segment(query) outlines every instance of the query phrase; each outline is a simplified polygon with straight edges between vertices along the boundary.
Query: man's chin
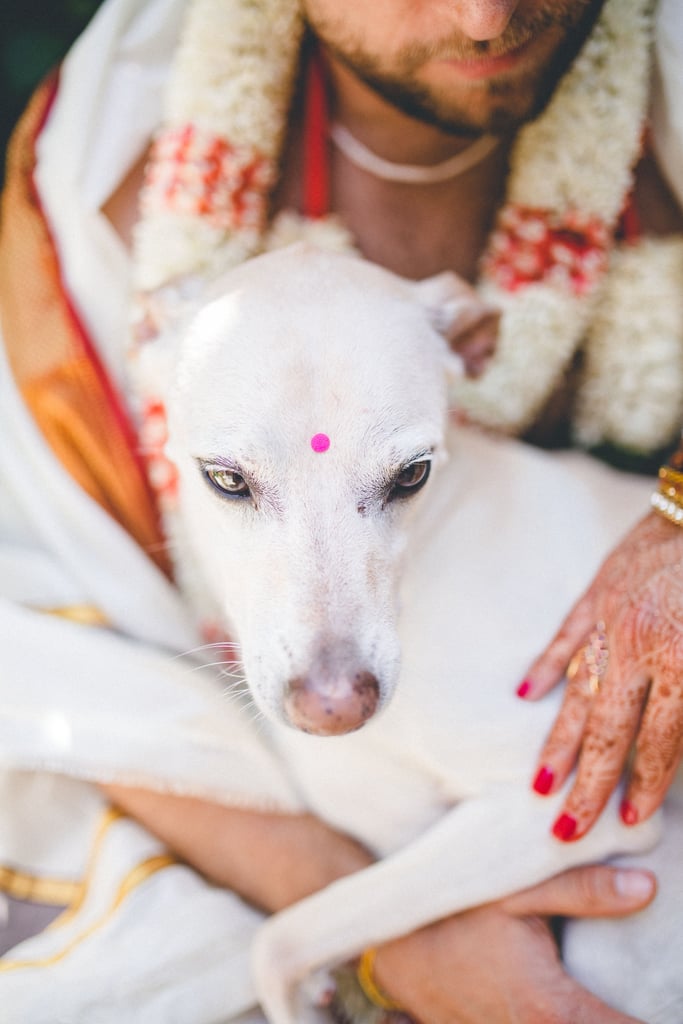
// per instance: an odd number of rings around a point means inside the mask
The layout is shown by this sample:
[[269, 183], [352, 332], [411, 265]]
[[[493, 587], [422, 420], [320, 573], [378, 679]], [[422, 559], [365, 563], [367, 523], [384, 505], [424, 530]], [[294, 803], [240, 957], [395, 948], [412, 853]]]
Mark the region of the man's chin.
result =
[[536, 116], [544, 106], [536, 98], [536, 90], [528, 85], [516, 84], [513, 89], [509, 83], [490, 81], [465, 90], [468, 99], [455, 104], [437, 90], [431, 90], [413, 83], [409, 86], [370, 75], [356, 73], [371, 89], [397, 110], [421, 123], [431, 125], [450, 135], [475, 138], [486, 132], [502, 136], [512, 134], [522, 125]]
[[[509, 135], [540, 114], [547, 105], [557, 86], [576, 56], [600, 8], [601, 3], [587, 9], [590, 16], [557, 46], [538, 61], [535, 66], [468, 80], [466, 75], [459, 81], [456, 73], [450, 74], [446, 62], [426, 64], [405, 78], [379, 71], [376, 65], [360, 53], [351, 56], [327, 42], [328, 49], [354, 76], [396, 109], [419, 122], [433, 126], [449, 134], [474, 138], [484, 133]], [[417, 76], [421, 74], [430, 77], [422, 82]]]

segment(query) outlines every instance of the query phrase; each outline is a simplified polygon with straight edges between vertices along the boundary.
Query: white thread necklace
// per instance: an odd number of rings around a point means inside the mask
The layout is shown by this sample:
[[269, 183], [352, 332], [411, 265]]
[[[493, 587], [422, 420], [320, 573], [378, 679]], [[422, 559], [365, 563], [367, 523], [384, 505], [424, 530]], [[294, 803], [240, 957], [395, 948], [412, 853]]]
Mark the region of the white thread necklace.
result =
[[395, 163], [381, 158], [362, 143], [346, 128], [336, 121], [331, 125], [329, 133], [331, 140], [349, 161], [372, 175], [383, 180], [407, 184], [432, 184], [450, 180], [462, 174], [480, 162], [498, 145], [500, 140], [495, 136], [488, 134], [482, 136], [464, 150], [445, 160], [433, 165], [416, 165]]

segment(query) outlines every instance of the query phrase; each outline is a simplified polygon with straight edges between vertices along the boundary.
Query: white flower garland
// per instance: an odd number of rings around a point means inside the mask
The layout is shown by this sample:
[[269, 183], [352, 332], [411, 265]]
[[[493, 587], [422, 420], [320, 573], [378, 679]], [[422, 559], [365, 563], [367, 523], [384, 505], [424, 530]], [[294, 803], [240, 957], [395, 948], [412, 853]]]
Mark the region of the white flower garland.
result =
[[[578, 403], [577, 434], [582, 443], [611, 442], [644, 451], [667, 443], [683, 419], [683, 267], [680, 242], [650, 240], [635, 246], [610, 249], [612, 236], [629, 190], [645, 123], [649, 82], [652, 0], [607, 0], [593, 31], [541, 117], [521, 130], [513, 150], [506, 202], [485, 258], [480, 287], [504, 311], [498, 351], [482, 378], [458, 386], [454, 400], [475, 422], [507, 432], [520, 432], [530, 425], [557, 386], [579, 345], [586, 348], [585, 377]], [[137, 285], [144, 291], [180, 276], [195, 273], [211, 276], [274, 244], [314, 230], [321, 245], [349, 246], [349, 236], [331, 219], [310, 224], [292, 215], [267, 228], [267, 198], [274, 183], [298, 55], [301, 21], [297, 0], [193, 0], [169, 84], [165, 119], [151, 164], [136, 241]]]
[[[584, 217], [596, 219], [611, 235], [631, 184], [632, 169], [638, 157], [645, 116], [649, 75], [650, 5], [646, 0], [607, 0], [594, 30], [540, 118], [521, 129], [513, 149], [505, 210], [519, 208], [553, 212], [560, 220], [578, 210]], [[456, 400], [476, 422], [507, 432], [520, 432], [529, 426], [558, 385], [587, 329], [599, 300], [600, 267], [596, 268], [590, 289], [579, 295], [560, 278], [543, 280], [512, 291], [487, 273], [481, 283], [488, 300], [504, 309], [497, 351], [486, 374], [476, 381], [463, 381], [456, 393]]]
[[[298, 4], [295, 0], [194, 0], [189, 5], [180, 45], [174, 59], [167, 90], [164, 119], [148, 173], [148, 184], [141, 197], [141, 218], [135, 238], [136, 286], [143, 291], [152, 290], [182, 275], [199, 272], [213, 275], [254, 255], [260, 248], [266, 227], [267, 199], [276, 177], [303, 27]], [[231, 186], [241, 187], [240, 171], [256, 159], [261, 166], [258, 181], [245, 191], [254, 205], [251, 216], [234, 223]], [[228, 183], [228, 192], [216, 196], [222, 181], [217, 177], [206, 209], [192, 200], [206, 192], [206, 177], [215, 168]], [[193, 140], [184, 150], [172, 143], [191, 127]], [[174, 179], [179, 186], [169, 202], [168, 181]]]
[[595, 446], [607, 438], [617, 440], [623, 447], [636, 451], [656, 451], [680, 430], [683, 404], [683, 240], [679, 236], [660, 240], [644, 240], [637, 246], [622, 246], [612, 255], [612, 271], [608, 276], [593, 318], [586, 348], [586, 365], [574, 419], [576, 439], [587, 447]]

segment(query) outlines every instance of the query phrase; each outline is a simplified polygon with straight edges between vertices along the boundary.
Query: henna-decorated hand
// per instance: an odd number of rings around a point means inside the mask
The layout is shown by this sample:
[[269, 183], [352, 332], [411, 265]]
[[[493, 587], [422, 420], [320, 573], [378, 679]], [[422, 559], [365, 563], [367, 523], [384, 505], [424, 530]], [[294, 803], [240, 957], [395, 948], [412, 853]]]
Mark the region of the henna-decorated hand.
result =
[[608, 557], [591, 586], [571, 611], [549, 646], [531, 667], [517, 694], [532, 699], [542, 697], [566, 675], [567, 683], [562, 707], [540, 756], [533, 786], [541, 794], [555, 792], [564, 782], [579, 758], [577, 775], [562, 811], [552, 828], [558, 839], [579, 839], [591, 828], [621, 777], [635, 741], [635, 756], [621, 810], [622, 819], [632, 825], [652, 814], [662, 802], [683, 754], [683, 530], [653, 512], [643, 519]]

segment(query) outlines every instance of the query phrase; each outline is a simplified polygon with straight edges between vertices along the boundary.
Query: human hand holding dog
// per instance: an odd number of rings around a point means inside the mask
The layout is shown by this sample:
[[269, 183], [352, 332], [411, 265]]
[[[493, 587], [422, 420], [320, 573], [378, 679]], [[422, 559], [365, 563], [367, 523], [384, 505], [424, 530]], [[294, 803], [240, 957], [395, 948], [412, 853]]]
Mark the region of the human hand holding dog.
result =
[[549, 1024], [634, 1024], [634, 1020], [607, 1006], [565, 973], [547, 920], [547, 916], [599, 917], [619, 916], [634, 912], [650, 902], [655, 892], [654, 879], [645, 872], [619, 870], [602, 866], [575, 868], [507, 899], [448, 918], [379, 948], [374, 962], [377, 984], [417, 1021], [432, 1024]]
[[562, 707], [540, 756], [533, 786], [541, 795], [558, 790], [578, 761], [577, 777], [552, 831], [564, 841], [580, 838], [592, 827], [624, 772], [634, 742], [635, 756], [620, 814], [628, 826], [648, 818], [661, 804], [683, 755], [683, 530], [653, 512], [644, 518], [606, 559], [591, 586], [577, 603], [546, 650], [530, 668], [518, 694], [529, 699], [541, 698], [566, 675], [567, 683]]
[[[609, 1009], [565, 974], [545, 918], [549, 916], [617, 916], [632, 913], [646, 905], [654, 895], [655, 881], [648, 873], [603, 867], [584, 867], [571, 870], [503, 901], [453, 916], [379, 948], [375, 965], [378, 983], [416, 1019], [433, 1024], [508, 1024], [519, 1019], [528, 1024], [546, 1024], [551, 1019], [560, 1024], [626, 1024], [630, 1019]], [[276, 912], [344, 876], [367, 866], [373, 859], [363, 847], [308, 814], [292, 815], [270, 814], [223, 806], [200, 799], [111, 785], [102, 787], [111, 800], [165, 841], [176, 853], [216, 884], [228, 887], [267, 911]]]

